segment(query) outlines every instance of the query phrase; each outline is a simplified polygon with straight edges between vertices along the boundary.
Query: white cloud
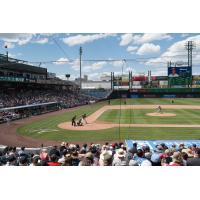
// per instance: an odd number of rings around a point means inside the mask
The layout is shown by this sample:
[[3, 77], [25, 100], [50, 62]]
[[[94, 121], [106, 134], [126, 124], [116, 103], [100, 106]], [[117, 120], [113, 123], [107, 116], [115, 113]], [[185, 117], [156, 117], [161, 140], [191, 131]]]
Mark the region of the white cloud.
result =
[[182, 32], [181, 37], [188, 37], [189, 35], [189, 33], [183, 33]]
[[113, 61], [112, 64], [114, 67], [122, 67], [123, 63], [123, 61], [119, 61], [121, 60], [117, 61]]
[[[90, 65], [89, 65], [82, 61], [82, 71], [85, 72], [89, 72], [101, 69], [108, 63], [105, 61], [97, 62], [93, 63]], [[74, 62], [70, 63], [71, 67], [74, 71], [79, 71], [80, 69], [80, 63], [79, 59], [76, 59]]]
[[63, 42], [68, 45], [71, 46], [83, 44], [89, 42], [93, 42], [93, 41], [109, 37], [109, 36], [113, 36], [116, 34], [109, 34], [105, 33], [107, 34], [99, 33], [101, 34], [91, 34], [85, 35], [79, 34], [74, 36], [70, 36], [65, 38], [63, 38]]
[[96, 62], [92, 64], [87, 66], [83, 66], [83, 68], [82, 68], [84, 72], [89, 72], [101, 69], [108, 63], [104, 61], [100, 61], [102, 62]]
[[15, 43], [19, 45], [24, 45], [31, 41], [32, 38], [34, 34], [24, 33], [0, 33], [0, 39], [4, 41], [4, 42]]
[[41, 38], [41, 39], [33, 41], [33, 43], [44, 44], [48, 43], [48, 38]]
[[10, 49], [15, 47], [15, 44], [13, 43], [8, 42], [4, 42], [4, 46], [8, 46], [6, 47]]
[[100, 80], [100, 74], [98, 73], [90, 73], [92, 74], [88, 74], [88, 79], [91, 80], [97, 80], [95, 81]]
[[167, 39], [172, 39], [172, 36], [168, 34], [164, 33], [146, 33], [142, 35], [137, 35], [134, 37], [134, 41], [132, 42], [139, 44], [147, 43], [151, 42], [156, 41]]
[[158, 53], [160, 50], [160, 46], [159, 45], [155, 45], [152, 43], [145, 43], [138, 49], [137, 53], [138, 55], [142, 55], [149, 54]]
[[133, 34], [129, 33], [121, 35], [121, 37], [120, 46], [124, 46], [130, 44], [133, 40], [134, 36], [133, 38]]
[[55, 33], [40, 33], [39, 35], [47, 37], [53, 36]]
[[139, 48], [136, 46], [128, 46], [126, 50], [128, 51], [126, 52], [133, 53]]
[[147, 60], [149, 61], [144, 61], [145, 65], [161, 65], [162, 64], [163, 65], [167, 65], [167, 61], [169, 61], [168, 58], [163, 58], [165, 57], [161, 58], [163, 57], [157, 57], [159, 58], [154, 58]]
[[21, 53], [17, 53], [15, 54], [8, 52], [8, 56], [11, 58], [15, 58], [15, 59], [21, 56], [23, 54]]
[[167, 69], [166, 67], [159, 67], [161, 68], [156, 68], [156, 70], [152, 70], [152, 74], [150, 75], [155, 76], [167, 76], [167, 72], [168, 74]]
[[130, 44], [142, 44], [151, 42], [156, 41], [167, 39], [172, 39], [172, 36], [168, 34], [164, 33], [152, 33], [136, 34], [134, 35], [130, 33], [126, 34], [123, 34], [121, 37], [120, 46], [124, 46]]
[[132, 71], [133, 74], [136, 72], [134, 68], [132, 67], [127, 67], [125, 70], [126, 73], [130, 71]]
[[12, 58], [16, 58], [16, 55], [11, 53], [8, 53], [8, 57]]
[[[67, 80], [65, 73], [64, 76], [62, 73], [61, 75], [57, 75], [55, 76], [63, 80]], [[72, 74], [70, 74], [70, 76], [69, 80], [75, 80], [75, 78], [78, 78]]]
[[187, 62], [187, 50], [185, 49], [185, 45], [187, 42], [188, 41], [194, 41], [195, 44], [197, 44], [196, 47], [196, 49], [194, 49], [193, 60], [193, 64], [200, 64], [200, 56], [194, 52], [197, 50], [198, 52], [200, 49], [200, 45], [199, 47], [200, 41], [200, 35], [195, 35], [197, 36], [194, 36], [186, 38], [183, 40], [176, 42], [169, 47], [160, 57], [153, 59], [147, 60], [149, 61], [145, 63], [148, 64], [155, 63], [157, 62], [158, 64], [162, 62], [165, 62], [167, 66], [167, 62], [169, 61], [176, 62], [180, 61], [185, 62]]
[[[70, 64], [72, 69], [76, 71], [79, 71], [80, 69], [80, 63], [79, 59], [76, 59], [76, 60], [70, 63], [68, 64]], [[82, 63], [83, 65], [83, 62]]]
[[[30, 42], [34, 43], [43, 44], [47, 43], [48, 41], [48, 37], [53, 34], [39, 34], [23, 33], [0, 33], [0, 40], [4, 41], [4, 42], [9, 44], [10, 46], [14, 46], [16, 44], [20, 45], [24, 45]], [[40, 37], [43, 36], [44, 38]]]
[[108, 63], [104, 61], [100, 61], [102, 62], [97, 62], [92, 64], [92, 67], [95, 69], [100, 69]]
[[58, 60], [53, 63], [57, 65], [62, 65], [68, 63], [70, 61], [66, 58], [59, 58]]

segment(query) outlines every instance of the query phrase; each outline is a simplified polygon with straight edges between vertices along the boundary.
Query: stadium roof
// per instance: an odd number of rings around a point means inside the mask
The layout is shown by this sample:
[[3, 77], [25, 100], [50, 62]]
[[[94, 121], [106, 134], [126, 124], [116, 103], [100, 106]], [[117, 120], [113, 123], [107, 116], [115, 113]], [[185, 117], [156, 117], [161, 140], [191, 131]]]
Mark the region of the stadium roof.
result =
[[2, 54], [0, 54], [0, 69], [8, 69], [17, 71], [28, 72], [40, 74], [47, 74], [47, 69], [45, 68], [38, 67], [27, 64], [29, 62], [22, 60], [20, 60], [8, 57]]

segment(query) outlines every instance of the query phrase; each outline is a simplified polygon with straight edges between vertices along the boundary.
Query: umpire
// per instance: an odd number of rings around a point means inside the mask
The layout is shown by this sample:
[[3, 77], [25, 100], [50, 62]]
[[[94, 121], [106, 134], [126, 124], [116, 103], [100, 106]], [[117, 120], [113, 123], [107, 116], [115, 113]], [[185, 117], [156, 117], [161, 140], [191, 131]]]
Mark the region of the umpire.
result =
[[72, 126], [76, 126], [76, 115], [72, 118], [71, 123], [72, 121]]

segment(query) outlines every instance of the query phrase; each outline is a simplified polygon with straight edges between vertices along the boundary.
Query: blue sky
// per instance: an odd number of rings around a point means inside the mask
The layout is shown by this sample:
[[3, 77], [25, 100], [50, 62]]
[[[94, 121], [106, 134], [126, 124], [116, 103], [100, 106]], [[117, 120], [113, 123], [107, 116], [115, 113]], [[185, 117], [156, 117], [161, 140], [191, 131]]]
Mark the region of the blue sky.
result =
[[[82, 46], [83, 50], [82, 60], [101, 60], [99, 61], [88, 62], [84, 61], [82, 64], [82, 75], [87, 74], [90, 79], [97, 80], [103, 74], [110, 74], [110, 72], [122, 73], [122, 64], [123, 66], [123, 73], [127, 73], [130, 69], [135, 74], [147, 73], [148, 69], [152, 71], [152, 75], [167, 75], [167, 62], [170, 61], [187, 61], [187, 52], [184, 46], [187, 40], [191, 40], [195, 42], [196, 46], [194, 50], [193, 62], [194, 66], [193, 70], [193, 74], [200, 74], [199, 66], [200, 62], [200, 34], [188, 34], [181, 33], [177, 34], [165, 33], [126, 33], [120, 34], [96, 33], [90, 34], [84, 33], [68, 34], [70, 33], [52, 34], [8, 33], [0, 33], [0, 53], [6, 53], [5, 45], [8, 45], [9, 56], [14, 58], [26, 60], [33, 64], [33, 62], [41, 62], [41, 67], [46, 67], [49, 72], [54, 72], [59, 78], [64, 78], [67, 73], [71, 74], [71, 80], [79, 76], [79, 47]], [[136, 61], [130, 61], [122, 62], [123, 59], [132, 59]], [[107, 61], [114, 59], [119, 60], [120, 61]]]

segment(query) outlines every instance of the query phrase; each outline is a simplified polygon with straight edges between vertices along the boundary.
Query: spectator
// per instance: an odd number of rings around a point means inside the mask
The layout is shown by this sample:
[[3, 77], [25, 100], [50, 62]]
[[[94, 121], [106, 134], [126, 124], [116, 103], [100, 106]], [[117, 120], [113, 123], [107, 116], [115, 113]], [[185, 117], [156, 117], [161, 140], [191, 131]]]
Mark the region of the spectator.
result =
[[192, 150], [188, 148], [186, 149], [187, 148], [181, 150], [183, 151], [180, 152], [186, 153], [189, 158], [192, 158], [193, 156]]
[[126, 166], [127, 164], [126, 153], [123, 149], [119, 149], [116, 153], [115, 155], [116, 155], [114, 158], [112, 165], [115, 166]]
[[71, 154], [72, 158], [72, 166], [78, 166], [80, 161], [78, 154], [78, 153], [79, 152], [76, 151], [72, 152], [72, 156]]
[[67, 149], [64, 149], [62, 153], [62, 157], [58, 160], [59, 163], [64, 164], [65, 161], [67, 156], [69, 153]]
[[62, 166], [72, 166], [72, 158], [73, 157], [70, 156], [66, 157], [64, 163], [63, 162]]
[[161, 166], [161, 155], [163, 154], [164, 150], [162, 146], [160, 145], [158, 145], [154, 151], [151, 157], [151, 161], [153, 166]]
[[144, 157], [148, 159], [150, 162], [152, 154], [152, 153], [149, 147], [150, 146], [145, 146], [144, 151]]
[[25, 150], [25, 147], [21, 147], [21, 150], [18, 152], [19, 156], [26, 156], [27, 157], [28, 156]]
[[38, 155], [34, 155], [32, 159], [32, 164], [31, 162], [30, 166], [39, 166], [40, 164], [40, 156]]
[[163, 162], [167, 164], [168, 166], [171, 161], [172, 163], [172, 154], [170, 149], [166, 149], [164, 153], [160, 156], [162, 160], [163, 159], [164, 159]]
[[104, 154], [103, 162], [103, 166], [112, 166], [113, 158], [113, 156], [108, 153]]
[[48, 154], [47, 149], [46, 150], [45, 148], [41, 150], [40, 155], [39, 155], [41, 160], [43, 160], [48, 161], [49, 159], [49, 158]]
[[183, 166], [187, 166], [188, 154], [182, 151], [181, 154], [181, 155], [183, 159]]
[[180, 152], [174, 152], [173, 156], [172, 157], [172, 162], [168, 165], [171, 166], [182, 166], [183, 164], [183, 160]]
[[20, 156], [19, 161], [19, 166], [28, 166], [29, 162], [28, 164], [28, 160], [27, 156]]
[[187, 166], [200, 166], [200, 148], [196, 150], [195, 153], [194, 157], [192, 158], [188, 158], [187, 162]]
[[54, 154], [58, 157], [60, 157], [60, 153], [58, 149], [57, 150], [57, 146], [53, 146], [53, 147], [49, 152], [49, 156], [53, 155]]
[[92, 164], [91, 160], [88, 159], [84, 157], [81, 161], [80, 160], [79, 166], [92, 166]]
[[52, 154], [51, 156], [50, 154], [50, 161], [48, 163], [49, 166], [59, 166], [62, 164], [58, 163], [58, 156], [56, 154]]
[[91, 165], [95, 164], [94, 163], [94, 157], [92, 153], [91, 152], [87, 152], [89, 153], [86, 153], [85, 158], [90, 161]]
[[7, 164], [5, 165], [10, 166], [16, 166], [17, 164], [17, 159], [14, 154], [13, 154], [9, 156], [7, 160]]
[[144, 156], [144, 151], [143, 153], [142, 149], [138, 149], [137, 152], [138, 153], [134, 155], [132, 160], [130, 160], [129, 164], [130, 166], [133, 165], [131, 162], [135, 161], [134, 164], [136, 162], [138, 166], [151, 166], [152, 165], [150, 161], [146, 158]]

